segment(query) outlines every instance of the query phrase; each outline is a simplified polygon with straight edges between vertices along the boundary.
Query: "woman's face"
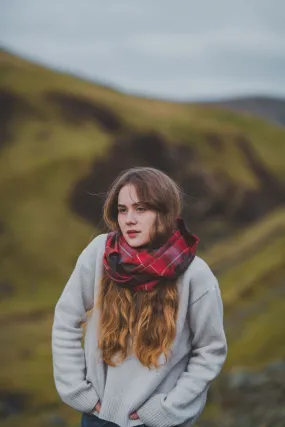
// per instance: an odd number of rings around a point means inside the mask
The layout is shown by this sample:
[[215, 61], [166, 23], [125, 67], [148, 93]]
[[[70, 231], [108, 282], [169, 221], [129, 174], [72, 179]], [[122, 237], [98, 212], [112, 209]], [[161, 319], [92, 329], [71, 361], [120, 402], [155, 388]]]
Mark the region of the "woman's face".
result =
[[118, 221], [120, 229], [127, 243], [132, 247], [139, 247], [148, 244], [151, 238], [151, 234], [153, 230], [157, 215], [156, 211], [150, 209], [139, 201], [135, 187], [131, 183], [121, 188], [118, 197]]

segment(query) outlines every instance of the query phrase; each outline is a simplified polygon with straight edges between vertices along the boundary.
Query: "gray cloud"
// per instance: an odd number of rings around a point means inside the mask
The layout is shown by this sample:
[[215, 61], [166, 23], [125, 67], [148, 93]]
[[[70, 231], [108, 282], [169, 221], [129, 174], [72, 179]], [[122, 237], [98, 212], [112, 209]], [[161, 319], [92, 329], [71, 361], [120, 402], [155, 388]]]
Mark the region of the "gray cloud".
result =
[[39, 0], [2, 0], [2, 13], [0, 19], [0, 39], [2, 45], [30, 58], [59, 69], [74, 72], [82, 76], [114, 85], [124, 90], [162, 98], [193, 99], [258, 93], [285, 96], [285, 2], [278, 0], [242, 0], [238, 2], [231, 0], [201, 0], [197, 2], [190, 0], [88, 0], [60, 0], [56, 3]]

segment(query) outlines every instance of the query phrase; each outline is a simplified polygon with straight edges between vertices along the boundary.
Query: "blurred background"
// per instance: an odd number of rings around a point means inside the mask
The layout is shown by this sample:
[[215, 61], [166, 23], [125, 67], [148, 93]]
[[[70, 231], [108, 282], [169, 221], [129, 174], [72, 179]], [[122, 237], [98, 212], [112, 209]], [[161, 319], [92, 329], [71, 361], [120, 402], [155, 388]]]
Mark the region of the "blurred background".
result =
[[56, 392], [52, 376], [51, 333], [54, 307], [80, 253], [95, 236], [103, 231], [102, 205], [107, 188], [121, 170], [138, 165], [149, 165], [165, 171], [181, 185], [185, 194], [184, 216], [190, 230], [201, 238], [198, 255], [205, 259], [219, 279], [225, 308], [225, 324], [229, 347], [228, 357], [222, 372], [211, 388], [206, 408], [197, 427], [285, 427], [285, 206], [285, 5], [283, 1], [181, 0], [119, 0], [60, 0], [56, 3], [37, 0], [2, 0], [0, 22], [0, 319], [0, 426], [5, 426], [79, 427], [80, 414], [61, 402]]

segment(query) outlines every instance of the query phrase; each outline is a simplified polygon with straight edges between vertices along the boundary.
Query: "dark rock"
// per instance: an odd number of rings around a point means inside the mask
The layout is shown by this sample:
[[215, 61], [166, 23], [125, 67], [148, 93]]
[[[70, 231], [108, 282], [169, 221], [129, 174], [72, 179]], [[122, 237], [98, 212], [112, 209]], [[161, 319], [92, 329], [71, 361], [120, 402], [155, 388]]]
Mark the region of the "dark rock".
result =
[[22, 413], [25, 409], [28, 401], [28, 395], [20, 392], [4, 390], [0, 390], [0, 419], [4, 419], [11, 415]]
[[261, 217], [276, 207], [285, 203], [285, 186], [275, 178], [275, 177], [264, 164], [257, 154], [248, 140], [245, 137], [241, 136], [237, 138], [237, 144], [240, 149], [249, 168], [252, 171], [259, 182], [259, 189], [257, 190], [246, 191], [244, 194], [243, 199], [236, 210], [234, 216], [236, 220], [242, 223], [245, 223], [253, 221]]
[[91, 173], [76, 184], [70, 198], [70, 204], [73, 211], [90, 222], [97, 227], [102, 227], [102, 211], [105, 192], [121, 171], [134, 166], [150, 166], [161, 170], [168, 174], [179, 183], [185, 196], [185, 205], [183, 214], [191, 224], [192, 231], [196, 221], [201, 223], [201, 218], [206, 218], [210, 216], [219, 215], [228, 209], [225, 193], [232, 191], [232, 185], [226, 182], [226, 177], [206, 171], [201, 165], [196, 151], [185, 144], [181, 143], [170, 144], [166, 138], [155, 132], [138, 133], [132, 132], [126, 136], [116, 139], [107, 157], [94, 162]]
[[88, 122], [96, 122], [104, 130], [110, 132], [117, 132], [123, 128], [122, 121], [118, 115], [108, 107], [98, 102], [92, 101], [80, 96], [61, 92], [50, 91], [45, 93], [45, 99], [54, 106], [59, 109], [63, 120], [69, 124], [76, 126], [80, 126]]
[[250, 373], [246, 371], [238, 371], [238, 372], [231, 374], [228, 379], [229, 387], [233, 389], [237, 388], [248, 387], [254, 387], [264, 385], [268, 383], [269, 379], [267, 375], [264, 372]]
[[224, 145], [223, 141], [220, 135], [214, 133], [210, 133], [206, 135], [206, 139], [210, 146], [212, 146], [215, 150], [215, 151], [219, 152], [219, 153], [223, 151]]
[[221, 415], [214, 420], [208, 420], [205, 423], [201, 420], [198, 427], [213, 427], [217, 426], [236, 427], [244, 426], [253, 427], [284, 427], [285, 413], [284, 405], [285, 389], [285, 378], [284, 361], [277, 361], [258, 371], [251, 371], [247, 369], [240, 369], [230, 373], [222, 373], [213, 385], [208, 397], [209, 403], [218, 405], [221, 409]]
[[[249, 141], [241, 137], [236, 141], [243, 154], [248, 165], [260, 182], [260, 189], [241, 193], [239, 186], [224, 172], [206, 170], [201, 162], [197, 151], [188, 144], [180, 142], [171, 143], [163, 136], [156, 132], [148, 132], [129, 132], [115, 140], [106, 158], [96, 159], [90, 173], [76, 184], [70, 196], [70, 205], [72, 210], [96, 227], [103, 230], [102, 211], [105, 193], [112, 182], [122, 171], [135, 166], [150, 166], [162, 170], [173, 178], [181, 187], [185, 198], [183, 215], [186, 219], [190, 231], [199, 235], [203, 241], [211, 239], [211, 235], [205, 231], [205, 220], [218, 218], [231, 227], [242, 226], [261, 217], [271, 209], [285, 202], [285, 189], [266, 168], [253, 149]], [[217, 150], [222, 149], [223, 145], [221, 138], [215, 134], [207, 135], [208, 141]]]
[[12, 140], [13, 134], [13, 128], [12, 124], [14, 120], [18, 120], [25, 119], [28, 117], [35, 117], [39, 118], [40, 116], [37, 110], [24, 98], [15, 93], [11, 90], [7, 88], [0, 88], [0, 148], [5, 145]]
[[11, 297], [13, 295], [15, 291], [15, 287], [10, 282], [2, 280], [0, 280], [0, 299], [3, 299]]
[[42, 421], [42, 427], [67, 427], [68, 424], [67, 423], [64, 419], [56, 414], [52, 413], [51, 413], [43, 416]]
[[242, 387], [243, 387], [247, 384], [248, 380], [248, 374], [246, 371], [240, 370], [233, 373], [228, 377], [228, 385], [230, 389], [236, 389]]
[[285, 376], [285, 360], [276, 360], [278, 361], [271, 362], [271, 363], [267, 365], [265, 369], [268, 371], [274, 372], [283, 373], [284, 378]]

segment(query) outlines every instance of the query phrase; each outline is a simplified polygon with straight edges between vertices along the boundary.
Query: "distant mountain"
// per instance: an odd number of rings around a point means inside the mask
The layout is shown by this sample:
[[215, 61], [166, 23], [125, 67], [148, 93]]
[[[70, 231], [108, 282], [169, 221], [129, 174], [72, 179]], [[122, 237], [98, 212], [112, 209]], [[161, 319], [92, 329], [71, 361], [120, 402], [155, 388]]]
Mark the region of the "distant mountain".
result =
[[285, 99], [269, 97], [255, 96], [257, 97], [246, 97], [236, 98], [215, 102], [210, 102], [211, 106], [219, 106], [227, 108], [238, 112], [255, 115], [268, 120], [272, 122], [280, 125], [285, 126]]

